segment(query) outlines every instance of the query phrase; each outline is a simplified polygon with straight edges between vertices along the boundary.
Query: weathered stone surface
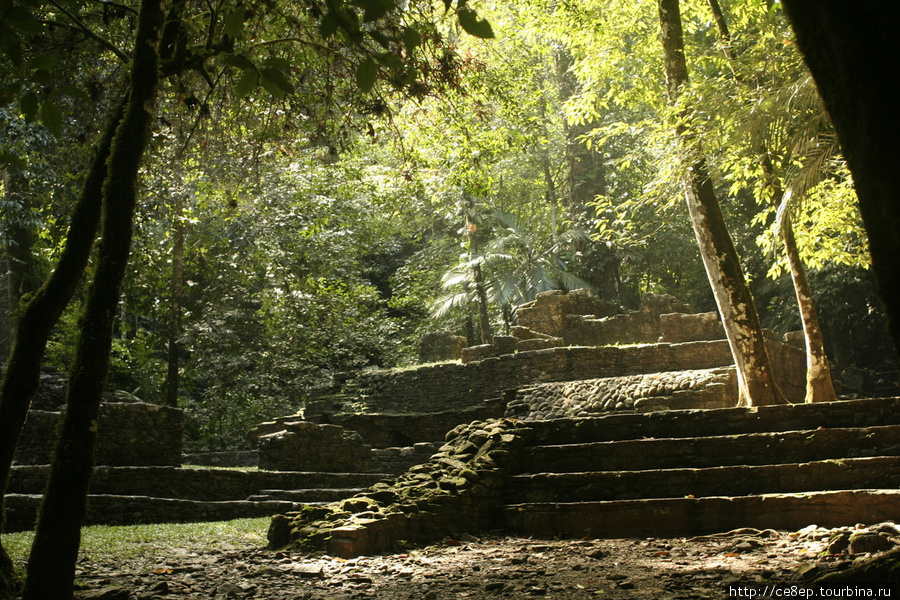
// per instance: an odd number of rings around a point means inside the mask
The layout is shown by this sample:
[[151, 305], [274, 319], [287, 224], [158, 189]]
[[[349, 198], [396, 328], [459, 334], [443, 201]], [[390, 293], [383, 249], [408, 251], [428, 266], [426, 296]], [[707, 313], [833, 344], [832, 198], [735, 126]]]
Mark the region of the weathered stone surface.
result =
[[340, 472], [365, 472], [369, 470], [371, 458], [370, 446], [364, 443], [362, 437], [358, 433], [346, 430], [339, 426], [300, 421], [286, 423], [286, 430], [262, 436], [259, 440], [259, 469], [279, 471]]
[[[101, 465], [181, 465], [183, 412], [179, 409], [136, 402], [103, 402], [100, 409], [96, 461]], [[57, 426], [62, 413], [42, 410], [31, 410], [28, 415], [14, 459], [21, 464], [49, 464]]]
[[325, 549], [329, 554], [347, 557], [390, 549], [397, 540], [420, 541], [434, 539], [467, 527], [486, 529], [495, 525], [502, 496], [502, 482], [507, 471], [514, 466], [521, 438], [522, 425], [514, 421], [501, 420], [461, 425], [447, 433], [447, 441], [428, 463], [415, 466], [391, 485], [379, 484], [353, 498], [328, 505], [324, 514], [320, 508], [274, 517], [268, 533], [270, 547], [276, 548], [290, 544], [308, 549]]
[[694, 314], [674, 313], [660, 314], [660, 342], [673, 343], [707, 340], [725, 339], [725, 332], [717, 312]]
[[461, 357], [463, 348], [467, 345], [464, 337], [455, 335], [448, 331], [427, 333], [421, 337], [419, 348], [419, 362], [424, 363], [436, 362], [450, 360], [457, 360]]
[[722, 408], [734, 405], [736, 394], [736, 379], [733, 367], [714, 369], [676, 371], [543, 384], [519, 388], [507, 398], [507, 416], [531, 419], [544, 419], [591, 416], [618, 410], [646, 411], [679, 408]]
[[[688, 535], [746, 527], [795, 529], [812, 522], [834, 526], [857, 522], [900, 518], [897, 488], [900, 449], [895, 442], [900, 421], [900, 399], [877, 400], [748, 408], [615, 414], [602, 417], [523, 422], [511, 420], [475, 422], [449, 430], [445, 443], [428, 463], [415, 466], [392, 485], [380, 484], [346, 501], [273, 518], [270, 530], [270, 547], [289, 545], [346, 556], [389, 550], [397, 540], [426, 541], [459, 532], [502, 526], [509, 530], [540, 535], [607, 536]], [[593, 471], [536, 475], [556, 468], [581, 468], [570, 444], [582, 444], [589, 451], [583, 458]], [[544, 494], [550, 502], [518, 502], [517, 494]], [[857, 489], [828, 491], [832, 483]], [[890, 489], [866, 489], [873, 484]], [[551, 457], [558, 450], [560, 461]]]

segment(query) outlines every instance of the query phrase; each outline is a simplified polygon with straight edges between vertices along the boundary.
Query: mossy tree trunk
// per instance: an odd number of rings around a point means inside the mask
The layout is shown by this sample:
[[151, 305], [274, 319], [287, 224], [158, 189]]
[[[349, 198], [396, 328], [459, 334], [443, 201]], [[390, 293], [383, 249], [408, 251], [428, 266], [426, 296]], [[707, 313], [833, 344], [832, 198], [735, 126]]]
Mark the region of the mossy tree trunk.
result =
[[[0, 384], [0, 519], [3, 514], [3, 493], [7, 485], [15, 449], [32, 400], [40, 381], [40, 366], [50, 333], [72, 296], [88, 262], [100, 219], [102, 192], [107, 170], [106, 166], [114, 133], [122, 115], [121, 105], [100, 140], [80, 196], [72, 212], [68, 234], [58, 262], [50, 276], [25, 305], [16, 323], [17, 334], [8, 361], [8, 367]], [[17, 579], [4, 548], [0, 544], [0, 597], [11, 592], [17, 585]]]
[[75, 358], [70, 372], [66, 411], [62, 423], [28, 565], [23, 600], [40, 600], [72, 597], [81, 526], [85, 517], [87, 489], [94, 462], [94, 445], [97, 435], [100, 402], [108, 369], [114, 321], [130, 251], [136, 195], [137, 174], [148, 142], [150, 127], [155, 114], [155, 102], [159, 73], [159, 40], [164, 18], [164, 4], [158, 0], [142, 0], [135, 39], [127, 107], [113, 141], [103, 193], [102, 233], [98, 248], [97, 266], [81, 321]]
[[868, 236], [873, 266], [884, 302], [895, 347], [900, 348], [900, 271], [897, 267], [897, 258], [900, 254], [900, 151], [900, 121], [897, 117], [897, 99], [900, 94], [900, 77], [896, 68], [900, 61], [900, 43], [897, 36], [897, 25], [900, 20], [900, 3], [881, 0], [859, 0], [855, 2], [784, 0], [782, 4], [795, 32], [797, 44], [809, 67], [838, 135], [844, 155], [853, 177], [863, 220]]
[[[744, 276], [740, 261], [721, 212], [700, 142], [686, 125], [679, 124], [676, 130], [684, 173], [684, 188], [689, 213], [704, 264], [717, 304], [736, 366], [741, 405], [767, 405], [785, 403], [784, 398], [774, 381], [766, 344], [752, 297]], [[658, 0], [659, 12], [669, 104], [677, 107], [682, 91], [689, 81], [683, 41], [683, 34], [678, 0]], [[683, 108], [678, 116], [681, 123], [688, 122], [689, 112]]]

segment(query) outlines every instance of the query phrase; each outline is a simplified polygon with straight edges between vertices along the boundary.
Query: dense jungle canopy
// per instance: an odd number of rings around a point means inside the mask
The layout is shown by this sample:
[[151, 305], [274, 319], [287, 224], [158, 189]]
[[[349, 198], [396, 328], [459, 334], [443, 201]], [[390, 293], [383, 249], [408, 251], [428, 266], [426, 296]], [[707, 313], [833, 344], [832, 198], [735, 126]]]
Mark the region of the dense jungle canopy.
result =
[[[786, 190], [799, 252], [806, 266], [833, 370], [847, 392], [872, 393], [895, 365], [850, 176], [835, 133], [779, 4], [764, 0], [680, 3], [689, 80], [674, 103], [668, 97], [657, 3], [613, 0], [492, 2], [393, 2], [180, 0], [169, 6], [160, 49], [159, 91], [139, 172], [131, 254], [114, 323], [107, 391], [185, 408], [188, 450], [241, 448], [249, 425], [294, 410], [305, 393], [340, 371], [414, 363], [418, 339], [424, 332], [448, 329], [476, 343], [514, 323], [514, 308], [544, 290], [586, 287], [626, 309], [637, 308], [643, 292], [670, 293], [703, 312], [716, 308], [684, 200], [679, 131], [702, 141], [705, 160], [764, 327], [781, 333], [800, 328], [800, 318], [775, 219]], [[2, 241], [5, 251], [3, 353], [8, 352], [19, 315], [58, 260], [101, 133], [127, 88], [140, 7], [127, 1], [0, 1], [0, 134]], [[65, 372], [75, 358], [79, 322], [98, 261], [96, 252], [49, 339], [43, 363]]]

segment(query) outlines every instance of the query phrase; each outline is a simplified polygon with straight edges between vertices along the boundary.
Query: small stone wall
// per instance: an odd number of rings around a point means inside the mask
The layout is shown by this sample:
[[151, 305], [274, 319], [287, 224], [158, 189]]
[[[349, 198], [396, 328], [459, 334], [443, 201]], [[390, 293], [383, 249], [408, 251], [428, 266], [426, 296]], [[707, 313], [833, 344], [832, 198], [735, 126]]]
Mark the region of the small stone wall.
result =
[[369, 472], [371, 457], [371, 447], [364, 443], [359, 433], [334, 425], [323, 425], [302, 421], [286, 422], [284, 430], [259, 437], [258, 455], [260, 469], [278, 471], [334, 472], [353, 473]]
[[[669, 295], [643, 294], [641, 310], [597, 319], [576, 315], [566, 315], [563, 336], [568, 345], [602, 346], [616, 344], [635, 344], [656, 343], [660, 341], [661, 333], [660, 319], [662, 315], [672, 313], [691, 313], [690, 306]], [[700, 337], [696, 339], [718, 339]]]
[[455, 335], [448, 331], [427, 333], [421, 337], [419, 348], [419, 363], [426, 363], [460, 359], [463, 349], [466, 345], [466, 338]]
[[592, 416], [615, 411], [636, 411], [640, 412], [686, 408], [724, 408], [734, 405], [737, 394], [736, 374], [734, 368], [669, 372], [567, 382], [542, 384], [518, 389], [508, 403], [506, 416], [535, 420]]
[[[97, 465], [181, 465], [182, 435], [183, 412], [179, 409], [136, 402], [103, 402], [100, 408], [96, 460]], [[61, 412], [43, 410], [30, 410], [15, 455], [15, 461], [19, 464], [49, 464]]]
[[706, 313], [691, 314], [675, 313], [663, 314], [659, 315], [660, 335], [659, 342], [676, 343], [706, 340], [713, 340], [726, 339], [725, 331], [717, 312], [710, 312]]
[[600, 318], [614, 315], [620, 312], [620, 308], [598, 298], [587, 289], [579, 289], [566, 293], [557, 290], [540, 293], [536, 296], [535, 300], [520, 306], [516, 310], [517, 326], [554, 337], [564, 338], [568, 328], [566, 321], [566, 315], [580, 315]]
[[181, 464], [199, 466], [222, 467], [255, 467], [258, 463], [258, 453], [254, 450], [236, 451], [212, 452], [189, 454], [183, 455]]
[[418, 464], [425, 463], [439, 448], [438, 444], [427, 442], [420, 442], [411, 446], [382, 448], [372, 450], [372, 456], [371, 471], [377, 473], [395, 473], [399, 474]]

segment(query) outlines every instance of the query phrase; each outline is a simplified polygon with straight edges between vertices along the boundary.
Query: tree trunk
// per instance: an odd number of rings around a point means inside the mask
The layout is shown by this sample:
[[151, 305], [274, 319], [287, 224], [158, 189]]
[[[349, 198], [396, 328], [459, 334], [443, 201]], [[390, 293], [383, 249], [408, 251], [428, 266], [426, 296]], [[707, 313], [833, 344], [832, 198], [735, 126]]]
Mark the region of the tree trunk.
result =
[[900, 350], [900, 272], [895, 265], [900, 252], [900, 168], [900, 120], [896, 119], [897, 108], [896, 101], [900, 88], [897, 66], [900, 62], [900, 44], [897, 37], [897, 24], [900, 20], [900, 4], [881, 0], [859, 0], [852, 2], [829, 0], [810, 2], [803, 0], [784, 0], [782, 4], [792, 24], [799, 48], [808, 64], [840, 140], [842, 149], [853, 177], [862, 216], [868, 236], [873, 265], [895, 345]]
[[173, 220], [173, 246], [171, 296], [169, 315], [168, 332], [167, 372], [165, 394], [165, 401], [168, 406], [177, 407], [178, 403], [179, 378], [179, 360], [180, 348], [179, 344], [180, 332], [180, 307], [182, 291], [183, 252], [184, 248], [183, 197], [179, 192], [176, 196], [175, 214]]
[[473, 273], [473, 279], [476, 291], [478, 310], [478, 320], [480, 336], [482, 344], [488, 344], [492, 342], [492, 334], [488, 309], [488, 303], [483, 274], [480, 264], [476, 264], [472, 267]]
[[[717, 304], [736, 366], [739, 391], [739, 404], [748, 406], [777, 404], [786, 402], [773, 379], [769, 357], [756, 310], [735, 249], [723, 218], [699, 141], [682, 125], [677, 125], [676, 130], [682, 162], [685, 170], [684, 183], [687, 205], [704, 264]], [[688, 81], [680, 13], [678, 0], [658, 0], [669, 102], [675, 107], [679, 98], [681, 89]], [[686, 121], [687, 115], [683, 110], [679, 120]]]
[[790, 194], [786, 194], [778, 210], [777, 225], [781, 233], [790, 270], [803, 327], [806, 349], [807, 362], [805, 403], [832, 401], [836, 400], [831, 373], [824, 347], [824, 340], [819, 323], [815, 306], [804, 268], [796, 243], [790, 211]]
[[115, 315], [130, 251], [136, 194], [136, 180], [154, 116], [159, 67], [158, 46], [164, 15], [164, 4], [158, 0], [142, 0], [133, 53], [128, 105], [112, 145], [103, 197], [102, 235], [98, 248], [97, 269], [91, 285], [81, 323], [75, 358], [70, 372], [66, 411], [62, 422], [28, 565], [23, 600], [44, 600], [50, 598], [71, 598], [73, 594], [74, 572], [80, 540], [80, 531], [85, 514], [88, 483], [93, 466], [99, 407], [108, 368]]
[[[122, 105], [120, 105], [100, 141], [81, 194], [73, 210], [68, 235], [57, 265], [45, 283], [25, 305], [17, 324], [17, 333], [0, 388], [0, 520], [4, 513], [2, 493], [6, 487], [15, 450], [31, 401], [39, 386], [41, 362], [49, 335], [72, 296], [87, 264], [96, 234], [101, 212], [102, 190], [106, 176], [106, 166], [114, 133], [122, 115]], [[0, 568], [3, 574], [0, 590], [0, 598], [8, 589], [6, 582], [15, 582], [15, 574], [8, 570], [11, 565], [6, 559], [6, 551], [0, 545], [0, 557], [4, 558]]]
[[35, 266], [32, 248], [35, 238], [33, 228], [27, 224], [30, 217], [32, 203], [27, 179], [18, 167], [6, 166], [3, 178], [5, 214], [5, 234], [6, 242], [5, 255], [7, 270], [7, 288], [9, 313], [10, 340], [15, 338], [15, 313], [20, 301], [26, 294], [33, 293], [37, 287], [35, 279]]

